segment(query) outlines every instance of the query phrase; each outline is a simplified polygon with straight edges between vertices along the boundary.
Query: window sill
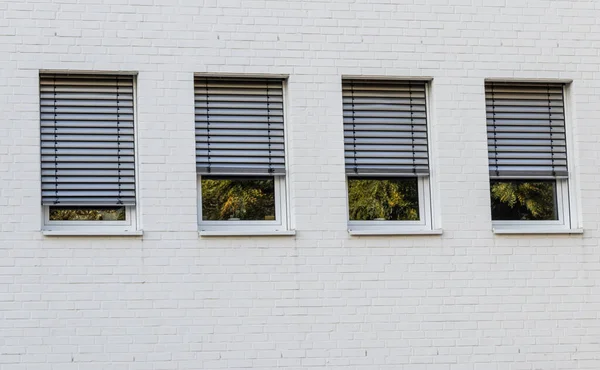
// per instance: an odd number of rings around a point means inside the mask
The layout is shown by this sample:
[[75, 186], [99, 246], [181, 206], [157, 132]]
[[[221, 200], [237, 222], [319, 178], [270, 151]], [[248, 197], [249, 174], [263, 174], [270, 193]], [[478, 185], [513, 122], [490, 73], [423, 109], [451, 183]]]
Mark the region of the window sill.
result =
[[81, 230], [42, 230], [42, 234], [45, 236], [103, 236], [131, 236], [135, 237], [144, 235], [142, 230], [131, 231], [123, 230], [103, 230], [83, 229]]
[[546, 227], [542, 228], [493, 228], [493, 233], [499, 235], [507, 235], [530, 234], [583, 234], [585, 230], [581, 229], [576, 229], [554, 228], [549, 228]]
[[262, 231], [252, 230], [233, 230], [203, 230], [198, 232], [200, 237], [225, 237], [248, 236], [295, 236], [297, 231], [293, 230], [266, 230]]
[[428, 230], [408, 229], [403, 230], [396, 228], [391, 228], [387, 229], [371, 229], [373, 230], [363, 229], [364, 230], [356, 229], [355, 230], [349, 229], [348, 232], [349, 234], [355, 236], [364, 236], [391, 235], [389, 236], [398, 235], [416, 236], [437, 235], [441, 235], [444, 231], [441, 229]]

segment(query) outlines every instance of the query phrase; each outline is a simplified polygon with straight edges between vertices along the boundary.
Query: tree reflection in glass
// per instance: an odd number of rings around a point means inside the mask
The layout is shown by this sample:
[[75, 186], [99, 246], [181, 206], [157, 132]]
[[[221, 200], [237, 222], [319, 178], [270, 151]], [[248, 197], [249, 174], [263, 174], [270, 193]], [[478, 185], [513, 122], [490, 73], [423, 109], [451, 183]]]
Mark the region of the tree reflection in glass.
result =
[[374, 220], [397, 221], [419, 221], [418, 181], [416, 177], [412, 178], [368, 178], [348, 177], [348, 184], [349, 214], [350, 220]]
[[52, 221], [126, 221], [126, 216], [125, 207], [79, 207], [75, 206], [71, 207], [59, 206], [50, 206], [49, 211], [49, 220]]
[[492, 180], [490, 184], [491, 190], [492, 220], [558, 220], [557, 204], [556, 199], [556, 181], [552, 180], [547, 181], [531, 180]]
[[268, 178], [246, 178], [234, 177], [230, 178], [216, 177], [209, 177], [203, 176], [201, 180], [202, 204], [202, 219], [206, 221], [231, 220], [252, 220], [256, 221], [260, 220], [264, 221], [275, 220], [275, 181], [272, 177]]

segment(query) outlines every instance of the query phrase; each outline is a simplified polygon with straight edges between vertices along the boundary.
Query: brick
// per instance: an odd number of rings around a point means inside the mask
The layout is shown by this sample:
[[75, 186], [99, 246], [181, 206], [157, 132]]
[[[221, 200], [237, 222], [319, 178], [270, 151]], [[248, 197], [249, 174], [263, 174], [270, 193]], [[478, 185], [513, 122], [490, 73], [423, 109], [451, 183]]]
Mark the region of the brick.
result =
[[[41, 0], [25, 2], [0, 0], [0, 107], [0, 345], [0, 369], [109, 369], [278, 369], [393, 370], [560, 369], [598, 369], [600, 254], [600, 199], [598, 107], [600, 103], [598, 37], [600, 10], [592, 1], [403, 1], [231, 1], [103, 0]], [[144, 237], [47, 237], [41, 236], [38, 81], [39, 70], [137, 72], [138, 217]], [[194, 146], [193, 75], [200, 72], [215, 74], [288, 74], [286, 113], [289, 209], [297, 236], [277, 238], [249, 237], [199, 238]], [[440, 236], [348, 236], [340, 79], [347, 76], [431, 77], [430, 114], [433, 207], [444, 233]], [[573, 80], [568, 92], [571, 180], [584, 235], [494, 235], [491, 231], [483, 82], [485, 78]]]

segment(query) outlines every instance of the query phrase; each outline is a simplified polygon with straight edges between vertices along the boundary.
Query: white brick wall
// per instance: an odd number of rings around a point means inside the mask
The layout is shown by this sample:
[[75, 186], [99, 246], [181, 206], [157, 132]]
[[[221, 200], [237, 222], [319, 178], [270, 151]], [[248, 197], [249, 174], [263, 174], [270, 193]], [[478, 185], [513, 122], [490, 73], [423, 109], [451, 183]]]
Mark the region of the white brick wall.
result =
[[[596, 0], [489, 0], [288, 0], [0, 0], [0, 369], [9, 370], [276, 369], [403, 370], [600, 369], [600, 169], [600, 6]], [[41, 235], [38, 70], [138, 71], [139, 214], [144, 237], [45, 237]], [[289, 74], [288, 131], [290, 204], [296, 237], [198, 238], [197, 229], [196, 186], [193, 127], [193, 73]], [[436, 212], [443, 230], [443, 236], [351, 237], [347, 234], [340, 75], [432, 77], [432, 170]], [[572, 177], [584, 235], [494, 235], [491, 229], [483, 84], [484, 78], [571, 79]]]

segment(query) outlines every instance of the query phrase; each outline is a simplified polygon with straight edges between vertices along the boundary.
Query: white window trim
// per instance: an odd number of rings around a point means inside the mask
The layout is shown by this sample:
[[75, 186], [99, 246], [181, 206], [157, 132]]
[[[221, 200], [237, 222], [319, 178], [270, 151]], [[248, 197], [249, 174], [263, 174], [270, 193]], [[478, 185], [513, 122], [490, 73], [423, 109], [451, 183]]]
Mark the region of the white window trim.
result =
[[[434, 215], [434, 202], [436, 199], [433, 193], [432, 184], [434, 176], [434, 163], [431, 143], [435, 142], [432, 138], [432, 123], [434, 120], [430, 90], [433, 84], [431, 79], [426, 79], [425, 100], [425, 106], [427, 118], [426, 131], [427, 129], [428, 150], [428, 154], [430, 174], [426, 176], [417, 177], [418, 183], [419, 211], [420, 221], [355, 221], [349, 220], [349, 209], [346, 212], [348, 228], [348, 234], [354, 235], [441, 235], [442, 231], [438, 226], [438, 221]], [[349, 176], [346, 176], [346, 196], [347, 200], [346, 204], [349, 208], [348, 180]], [[344, 76], [344, 78], [364, 79], [371, 80], [364, 76], [360, 76], [354, 77]], [[378, 76], [377, 79], [398, 79], [394, 77], [388, 77]], [[406, 78], [406, 80], [423, 80], [423, 78]], [[389, 176], [390, 179], [397, 177]]]
[[[137, 74], [131, 73], [133, 77], [134, 129], [134, 166], [136, 186], [136, 206], [126, 206], [126, 221], [51, 221], [49, 218], [49, 205], [42, 206], [42, 234], [46, 236], [139, 236], [143, 235], [143, 231], [141, 230], [138, 216], [139, 210], [139, 191], [138, 180], [139, 178], [138, 123]], [[130, 73], [115, 72], [109, 74], [114, 74], [125, 75]], [[90, 206], [89, 209], [99, 208], [103, 208], [100, 206]], [[93, 73], [95, 72], [81, 71], [81, 73]], [[109, 73], [109, 72], [97, 73], [101, 75]], [[64, 71], [57, 71], [56, 73], [64, 73]], [[80, 207], [86, 207], [84, 204]]]
[[[433, 230], [432, 217], [431, 189], [429, 177], [417, 177], [418, 194], [419, 214], [420, 220], [416, 221], [384, 221], [372, 220], [358, 221], [349, 219], [349, 212], [347, 212], [348, 222], [348, 232], [352, 235], [392, 235], [396, 234], [400, 235], [421, 234], [441, 234], [441, 230]], [[346, 193], [348, 197], [348, 180], [346, 183]], [[398, 177], [387, 177], [383, 179], [394, 179]], [[346, 178], [350, 179], [353, 177], [349, 176]]]
[[98, 230], [94, 229], [78, 230], [69, 229], [71, 230], [43, 230], [42, 235], [50, 237], [56, 237], [60, 236], [65, 237], [75, 237], [79, 236], [84, 237], [90, 237], [97, 236], [101, 237], [112, 236], [125, 236], [129, 237], [138, 236], [143, 236], [143, 231], [139, 230], [132, 231], [113, 229], [101, 230], [103, 229]]
[[[92, 228], [101, 230], [112, 229], [116, 230], [133, 231], [132, 225], [136, 225], [135, 218], [135, 213], [134, 206], [125, 206], [126, 212], [126, 219], [123, 221], [78, 221], [58, 220], [54, 221], [49, 219], [51, 206], [44, 206], [44, 220], [45, 230], [67, 230], [75, 228], [80, 228], [90, 229]], [[81, 207], [90, 209], [103, 208], [102, 206], [89, 206], [91, 207], [81, 206]], [[59, 204], [58, 207], [62, 207]]]
[[571, 229], [569, 193], [568, 179], [555, 179], [556, 189], [556, 209], [558, 220], [509, 220], [501, 220], [492, 221], [493, 231], [500, 234], [509, 231], [513, 233], [517, 231], [539, 233], [551, 232], [559, 230], [567, 230]]
[[[230, 221], [206, 221], [202, 220], [202, 200], [201, 175], [197, 175], [198, 218], [199, 232], [200, 236], [225, 236], [229, 235], [234, 236], [271, 235], [294, 235], [295, 233], [289, 229], [289, 215], [288, 213], [286, 176], [273, 176], [274, 181], [275, 221], [248, 220]], [[230, 177], [235, 179], [235, 176]]]
[[[556, 179], [556, 196], [558, 220], [546, 221], [496, 221], [492, 220], [492, 231], [496, 234], [582, 234], [583, 230], [579, 225], [576, 195], [575, 177], [572, 170], [576, 164], [574, 162], [574, 141], [571, 128], [571, 123], [573, 119], [572, 113], [570, 108], [571, 104], [570, 91], [570, 81], [551, 80], [542, 82], [552, 82], [563, 83], [563, 89], [565, 120], [565, 133], [567, 148], [567, 163], [569, 170], [568, 178], [562, 179]], [[505, 80], [509, 82], [529, 82], [526, 80]], [[514, 180], [529, 180], [524, 178]], [[486, 79], [486, 82], [495, 81]]]
[[[273, 176], [275, 184], [275, 221], [202, 221], [202, 204], [201, 175], [197, 175], [197, 196], [198, 234], [202, 237], [233, 236], [294, 236], [296, 231], [292, 229], [292, 216], [290, 213], [290, 200], [288, 196], [290, 185], [288, 182], [288, 171], [282, 176]], [[287, 90], [288, 75], [250, 74], [221, 74], [222, 77], [278, 78], [282, 78], [284, 113], [284, 153], [286, 168], [289, 161], [288, 133], [287, 124], [289, 121], [289, 106]], [[194, 76], [204, 76], [209, 77], [215, 75], [201, 73]]]

